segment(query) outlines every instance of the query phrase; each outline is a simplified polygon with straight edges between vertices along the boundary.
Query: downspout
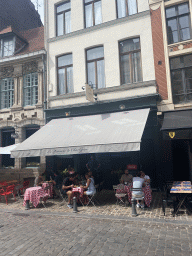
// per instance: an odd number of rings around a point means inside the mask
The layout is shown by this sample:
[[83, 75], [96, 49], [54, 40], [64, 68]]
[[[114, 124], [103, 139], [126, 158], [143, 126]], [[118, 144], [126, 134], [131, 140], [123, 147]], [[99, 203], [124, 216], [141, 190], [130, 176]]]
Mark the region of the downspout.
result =
[[[47, 90], [46, 75], [46, 70], [47, 72], [46, 67], [46, 59], [45, 55], [42, 55], [43, 67], [43, 81], [44, 97], [44, 110], [48, 109], [47, 108]], [[46, 111], [44, 111], [44, 116], [45, 122], [46, 124]]]
[[[47, 71], [46, 74], [46, 88], [43, 90], [45, 90], [45, 94], [46, 98], [45, 97], [46, 104], [46, 108], [44, 108], [45, 110], [49, 108], [49, 97], [48, 99], [49, 91], [48, 92], [49, 84], [49, 45], [48, 41], [49, 35], [49, 16], [48, 9], [49, 11], [48, 6], [49, 6], [48, 2], [50, 1], [46, 0], [48, 1], [45, 0], [44, 3], [45, 3], [44, 8], [45, 18], [44, 22], [45, 20], [45, 37], [44, 39], [45, 43], [45, 47], [47, 55], [46, 59], [47, 63], [46, 70]], [[47, 124], [46, 115], [46, 111], [45, 114], [45, 121]]]

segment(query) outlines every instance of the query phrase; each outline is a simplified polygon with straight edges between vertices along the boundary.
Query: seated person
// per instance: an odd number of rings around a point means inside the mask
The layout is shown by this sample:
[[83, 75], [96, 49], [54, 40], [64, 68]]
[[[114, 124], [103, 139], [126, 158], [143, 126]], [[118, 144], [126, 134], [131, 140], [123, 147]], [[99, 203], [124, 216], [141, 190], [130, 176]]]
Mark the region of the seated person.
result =
[[[145, 186], [145, 184], [144, 179], [139, 176], [141, 176], [141, 172], [139, 172], [136, 177], [133, 177], [133, 189], [135, 188], [136, 189], [143, 189], [141, 188]], [[132, 193], [132, 197], [134, 198], [135, 196], [135, 198], [144, 196], [144, 194], [142, 190], [140, 191], [133, 191]], [[144, 208], [144, 201], [142, 198], [141, 203], [142, 204], [139, 204], [139, 200], [137, 200], [137, 207], [140, 208], [138, 207]]]
[[132, 182], [133, 178], [134, 177], [130, 174], [129, 173], [128, 169], [125, 169], [125, 174], [122, 175], [121, 180], [122, 185], [123, 184], [127, 183], [127, 184]]
[[69, 174], [69, 177], [65, 178], [63, 182], [62, 187], [61, 193], [64, 195], [67, 194], [68, 198], [68, 207], [71, 208], [73, 207], [71, 203], [72, 197], [72, 189], [74, 186], [74, 173]]
[[36, 177], [34, 183], [34, 187], [39, 186], [41, 186], [43, 182], [44, 181], [42, 176], [40, 175]]
[[63, 180], [63, 179], [60, 173], [56, 171], [54, 173], [54, 178], [53, 183], [57, 188], [61, 188], [61, 187]]
[[86, 186], [80, 186], [85, 189], [87, 190], [85, 192], [84, 190], [84, 195], [94, 195], [96, 192], [94, 181], [94, 180], [91, 176], [90, 172], [89, 172], [85, 174], [85, 177], [87, 181], [86, 184]]
[[144, 175], [146, 174], [142, 171], [139, 173], [141, 173], [140, 177], [143, 178], [146, 184], [150, 184], [150, 177], [148, 175]]

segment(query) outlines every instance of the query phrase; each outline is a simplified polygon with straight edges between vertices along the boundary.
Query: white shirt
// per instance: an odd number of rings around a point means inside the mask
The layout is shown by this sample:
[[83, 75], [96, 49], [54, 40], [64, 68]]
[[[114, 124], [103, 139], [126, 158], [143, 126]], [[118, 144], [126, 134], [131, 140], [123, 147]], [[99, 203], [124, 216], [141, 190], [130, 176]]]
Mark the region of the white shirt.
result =
[[[143, 185], [144, 181], [144, 179], [139, 177], [134, 177], [133, 180], [133, 188], [136, 188], [141, 189]], [[142, 192], [138, 191], [133, 191], [134, 194], [139, 194]]]

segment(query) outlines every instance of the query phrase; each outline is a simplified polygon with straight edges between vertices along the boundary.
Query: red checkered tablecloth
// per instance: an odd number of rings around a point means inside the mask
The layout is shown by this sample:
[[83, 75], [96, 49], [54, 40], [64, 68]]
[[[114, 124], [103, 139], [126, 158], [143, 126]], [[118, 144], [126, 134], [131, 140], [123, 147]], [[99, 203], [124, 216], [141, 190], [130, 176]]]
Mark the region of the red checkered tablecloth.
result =
[[46, 193], [45, 192], [42, 187], [31, 187], [27, 189], [26, 190], [24, 195], [24, 199], [23, 206], [27, 205], [26, 204], [27, 199], [28, 200], [32, 203], [34, 207], [37, 207], [38, 203], [39, 205], [40, 199], [40, 198], [44, 198], [44, 201], [46, 201], [46, 199], [47, 199], [49, 195]]
[[75, 188], [73, 188], [72, 191], [74, 193], [79, 193], [80, 197], [83, 197], [83, 190], [84, 192], [83, 188], [79, 187]]
[[[144, 197], [145, 205], [148, 207], [150, 207], [150, 204], [152, 200], [152, 197], [150, 185], [145, 185], [147, 186], [143, 187]], [[120, 189], [122, 190], [117, 190], [117, 193], [126, 193], [128, 196], [128, 200], [131, 205], [132, 194], [131, 187], [132, 189], [132, 184], [128, 185], [124, 185], [124, 190]]]
[[46, 183], [46, 182], [42, 184], [42, 188], [44, 189], [48, 187], [49, 187], [47, 191], [44, 192], [48, 193], [49, 197], [53, 197], [53, 184], [51, 183]]

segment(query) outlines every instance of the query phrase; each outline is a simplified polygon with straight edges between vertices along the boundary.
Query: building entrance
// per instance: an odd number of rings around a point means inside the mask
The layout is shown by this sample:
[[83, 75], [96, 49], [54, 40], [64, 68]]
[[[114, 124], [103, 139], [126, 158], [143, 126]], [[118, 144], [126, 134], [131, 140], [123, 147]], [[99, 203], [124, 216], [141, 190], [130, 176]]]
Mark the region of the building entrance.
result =
[[188, 141], [186, 140], [173, 140], [172, 143], [173, 164], [173, 176], [175, 181], [187, 181], [191, 180], [190, 177], [190, 172], [189, 153], [189, 148]]

